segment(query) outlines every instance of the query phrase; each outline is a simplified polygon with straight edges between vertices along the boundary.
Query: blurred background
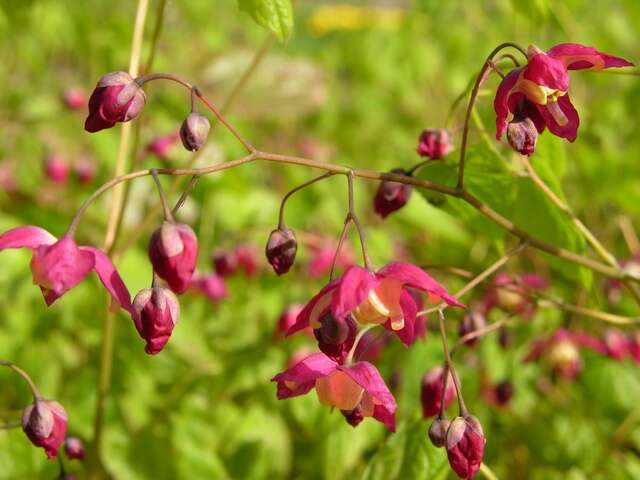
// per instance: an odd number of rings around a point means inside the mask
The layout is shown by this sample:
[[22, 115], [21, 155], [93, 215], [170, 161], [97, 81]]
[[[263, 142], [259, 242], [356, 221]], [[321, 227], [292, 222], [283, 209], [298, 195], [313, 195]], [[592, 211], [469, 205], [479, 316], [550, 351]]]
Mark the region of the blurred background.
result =
[[[425, 434], [430, 422], [421, 419], [420, 379], [428, 369], [442, 362], [441, 344], [429, 317], [426, 336], [408, 350], [395, 340], [386, 343], [375, 362], [398, 399], [398, 433], [391, 435], [371, 419], [354, 429], [338, 414], [320, 405], [314, 394], [279, 402], [270, 378], [285, 368], [293, 355], [316, 346], [305, 334], [284, 339], [277, 327], [280, 314], [291, 305], [305, 303], [329, 279], [326, 259], [337, 241], [346, 211], [346, 180], [330, 178], [298, 193], [288, 203], [285, 218], [300, 240], [297, 263], [288, 275], [277, 278], [262, 257], [267, 235], [276, 226], [279, 203], [286, 191], [318, 174], [303, 167], [255, 164], [201, 179], [179, 216], [197, 232], [200, 244], [199, 272], [206, 277], [213, 273], [212, 256], [242, 252], [251, 259], [207, 296], [193, 290], [181, 299], [182, 315], [169, 343], [160, 356], [148, 356], [128, 316], [117, 315], [111, 388], [106, 410], [102, 463], [116, 479], [249, 478], [394, 478], [453, 479], [444, 451], [431, 447]], [[197, 84], [217, 106], [225, 105], [233, 125], [262, 150], [384, 171], [418, 163], [417, 138], [422, 129], [448, 127], [458, 149], [465, 103], [451, 110], [496, 44], [512, 41], [545, 49], [562, 42], [582, 43], [638, 63], [640, 4], [636, 1], [464, 1], [296, 2], [293, 34], [285, 44], [276, 40], [231, 1], [167, 0], [151, 71], [174, 73]], [[83, 199], [113, 175], [120, 127], [90, 135], [83, 130], [87, 99], [97, 80], [108, 71], [127, 70], [136, 3], [128, 0], [0, 0], [0, 228], [37, 224], [60, 236]], [[485, 461], [500, 479], [640, 479], [640, 377], [637, 364], [585, 351], [582, 355], [583, 371], [573, 380], [559, 379], [545, 362], [522, 363], [533, 342], [563, 326], [605, 336], [606, 323], [555, 309], [541, 309], [531, 318], [509, 322], [509, 348], [501, 348], [495, 333], [456, 354], [467, 404], [484, 426], [487, 441]], [[572, 72], [571, 96], [582, 123], [575, 145], [543, 133], [533, 160], [538, 171], [621, 261], [634, 255], [629, 226], [640, 228], [638, 111], [640, 88], [637, 76]], [[28, 251], [8, 251], [0, 253], [0, 356], [27, 369], [46, 397], [61, 401], [69, 414], [69, 432], [89, 442], [92, 438], [100, 358], [101, 325], [107, 303], [96, 279], [84, 282], [47, 310], [31, 280]], [[512, 246], [513, 240], [455, 200], [416, 190], [407, 206], [383, 221], [372, 210], [376, 183], [357, 179], [355, 196], [376, 267], [400, 258], [422, 265], [453, 293]], [[573, 224], [536, 190], [514, 190], [522, 171], [507, 144], [494, 141], [493, 97], [499, 78], [493, 74], [481, 91], [470, 137], [469, 186], [485, 201], [538, 236], [583, 254], [591, 255]], [[189, 110], [188, 93], [171, 83], [155, 82], [146, 86], [147, 106], [136, 122], [131, 168], [185, 165], [193, 161], [174, 136]], [[132, 294], [149, 285], [152, 274], [146, 251], [149, 234], [161, 221], [152, 180], [147, 177], [130, 183], [122, 228], [115, 247], [119, 270]], [[512, 272], [534, 271], [548, 280], [554, 297], [593, 309], [637, 316], [637, 307], [627, 298], [613, 299], [602, 277], [531, 250], [505, 267]], [[58, 466], [30, 444], [19, 429], [0, 431], [0, 479], [56, 478]], [[9, 371], [0, 371], [0, 421], [14, 421], [31, 398], [25, 384]], [[214, 125], [204, 152], [194, 161], [199, 166], [239, 158], [243, 150], [224, 129]], [[103, 244], [110, 195], [92, 205], [78, 230], [78, 243]], [[141, 65], [148, 64], [159, 0], [150, 1]], [[512, 384], [513, 398], [499, 407], [486, 392], [504, 380]], [[242, 90], [228, 98], [260, 49], [264, 54]], [[343, 264], [359, 260], [357, 238], [351, 236]], [[451, 338], [456, 339], [461, 312], [448, 312]], [[466, 303], [482, 302], [485, 286], [464, 298]], [[85, 479], [84, 465], [68, 462], [68, 469]], [[444, 172], [425, 168], [420, 175], [440, 179]], [[457, 162], [456, 150], [441, 168]], [[168, 191], [174, 179], [162, 179]]]

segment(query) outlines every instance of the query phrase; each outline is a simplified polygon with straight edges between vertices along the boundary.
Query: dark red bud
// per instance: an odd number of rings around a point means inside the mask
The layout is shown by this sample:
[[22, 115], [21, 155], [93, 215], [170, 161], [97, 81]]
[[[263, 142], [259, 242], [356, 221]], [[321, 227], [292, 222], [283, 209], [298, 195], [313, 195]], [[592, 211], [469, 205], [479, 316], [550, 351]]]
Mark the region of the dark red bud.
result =
[[232, 276], [236, 273], [238, 266], [238, 259], [234, 251], [229, 252], [225, 250], [215, 250], [212, 255], [212, 264], [217, 274], [224, 278]]
[[191, 228], [185, 224], [166, 221], [152, 235], [149, 245], [148, 253], [155, 272], [166, 281], [174, 292], [180, 294], [186, 291], [189, 286], [196, 264], [198, 248], [197, 238]]
[[203, 146], [207, 139], [210, 128], [210, 122], [206, 117], [196, 112], [191, 112], [183, 122], [180, 129], [180, 137], [184, 147], [190, 151], [197, 151]]
[[74, 459], [83, 460], [85, 456], [85, 452], [83, 442], [77, 437], [67, 437], [64, 442], [65, 451], [66, 455], [69, 459]]
[[46, 158], [45, 167], [45, 172], [47, 177], [54, 182], [60, 184], [64, 184], [67, 182], [70, 172], [70, 167], [68, 162], [59, 154], [53, 154]]
[[446, 441], [446, 434], [449, 428], [451, 422], [445, 418], [437, 418], [433, 422], [430, 427], [428, 431], [428, 435], [433, 445], [439, 448], [444, 446]]
[[77, 160], [74, 164], [74, 172], [78, 181], [82, 184], [89, 184], [94, 178], [96, 174], [96, 165], [90, 158], [83, 156]]
[[[385, 180], [381, 182], [374, 198], [374, 210], [380, 217], [384, 218], [390, 214], [402, 208], [409, 200], [412, 190], [412, 186], [407, 184]], [[408, 176], [407, 172], [402, 169], [393, 169], [389, 173]]]
[[334, 318], [331, 313], [327, 313], [319, 320], [321, 327], [316, 330], [316, 337], [322, 342], [333, 345], [341, 344], [347, 339], [349, 332], [348, 326], [345, 320]]
[[522, 118], [514, 120], [508, 124], [506, 136], [511, 147], [517, 152], [523, 155], [529, 156], [534, 153], [538, 136], [538, 132], [533, 121], [528, 117], [522, 117]]
[[295, 233], [289, 229], [284, 228], [273, 230], [270, 235], [265, 249], [265, 253], [268, 261], [277, 275], [282, 275], [288, 272], [294, 263], [297, 250], [297, 243]]
[[67, 429], [67, 416], [65, 410], [58, 402], [38, 399], [32, 404], [26, 407], [23, 412], [22, 421], [22, 427], [24, 432], [33, 444], [39, 447], [43, 447], [48, 458], [53, 458], [57, 456], [60, 447], [64, 440]]
[[[483, 314], [477, 311], [469, 311], [464, 317], [461, 323], [460, 322], [459, 334], [461, 338], [473, 332], [480, 330], [486, 326], [486, 322], [485, 318]], [[467, 346], [472, 347], [476, 345], [480, 337], [476, 337], [467, 340], [464, 342]]]
[[511, 400], [513, 396], [514, 392], [513, 384], [510, 381], [506, 380], [499, 383], [494, 387], [496, 403], [500, 406], [506, 406]]
[[443, 129], [426, 129], [420, 134], [417, 152], [420, 156], [427, 157], [434, 159], [438, 159], [442, 158], [452, 150], [452, 146], [447, 131]]
[[167, 288], [157, 287], [149, 289], [144, 289], [139, 292], [134, 299], [133, 306], [135, 312], [134, 321], [137, 330], [140, 336], [146, 341], [146, 345], [145, 349], [146, 353], [154, 355], [160, 352], [169, 340], [173, 330], [179, 319], [180, 311], [180, 306], [177, 298], [173, 292]]

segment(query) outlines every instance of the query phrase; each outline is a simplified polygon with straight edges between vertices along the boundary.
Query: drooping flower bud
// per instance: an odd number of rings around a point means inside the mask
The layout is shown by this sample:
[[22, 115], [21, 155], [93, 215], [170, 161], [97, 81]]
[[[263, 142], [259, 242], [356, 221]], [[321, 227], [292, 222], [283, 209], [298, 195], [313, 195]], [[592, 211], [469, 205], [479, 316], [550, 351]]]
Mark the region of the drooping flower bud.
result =
[[354, 343], [357, 332], [357, 327], [355, 322], [351, 317], [337, 319], [328, 311], [319, 319], [320, 327], [314, 330], [314, 334], [318, 342], [319, 349], [329, 357], [341, 364], [346, 358]]
[[52, 181], [59, 184], [65, 184], [69, 177], [70, 169], [69, 164], [60, 154], [53, 154], [48, 156], [45, 162], [45, 175]]
[[501, 382], [494, 386], [495, 399], [498, 406], [507, 406], [510, 402], [512, 398], [514, 393], [514, 389], [513, 385], [510, 381], [506, 380]]
[[446, 435], [449, 428], [451, 422], [448, 419], [436, 417], [432, 423], [428, 431], [428, 435], [433, 445], [439, 448], [444, 446], [446, 442]]
[[86, 156], [83, 156], [74, 162], [74, 172], [77, 179], [79, 183], [84, 184], [89, 184], [94, 178], [96, 174], [96, 165], [91, 159]]
[[[430, 369], [423, 377], [421, 383], [421, 398], [423, 417], [428, 418], [437, 415], [440, 411], [442, 400], [444, 369], [442, 366], [437, 366]], [[449, 372], [444, 399], [445, 404], [444, 409], [448, 408], [456, 395], [455, 386], [450, 372]]]
[[[374, 198], [374, 210], [382, 219], [403, 207], [409, 200], [412, 190], [411, 185], [390, 181], [381, 181], [378, 189]], [[390, 173], [408, 176], [406, 171], [398, 168], [390, 171]]]
[[150, 260], [156, 273], [169, 284], [170, 288], [176, 293], [181, 294], [187, 289], [195, 269], [198, 249], [197, 238], [192, 229], [185, 224], [166, 221], [151, 236], [148, 252]]
[[30, 440], [35, 446], [43, 448], [48, 458], [52, 458], [56, 457], [59, 449], [65, 437], [67, 429], [67, 416], [64, 409], [58, 402], [47, 400], [37, 399], [34, 403], [26, 407], [23, 412], [22, 421], [22, 429]]
[[273, 230], [270, 235], [265, 250], [265, 254], [269, 263], [273, 268], [275, 272], [278, 276], [282, 275], [288, 272], [294, 263], [297, 250], [297, 243], [295, 234], [292, 230], [285, 228]]
[[63, 101], [66, 107], [71, 110], [79, 110], [83, 108], [86, 103], [86, 93], [82, 89], [78, 88], [71, 88], [64, 93], [63, 97]]
[[219, 249], [214, 251], [211, 258], [213, 266], [217, 274], [224, 278], [232, 276], [236, 273], [238, 266], [238, 260], [234, 251], [228, 251]]
[[530, 156], [534, 153], [538, 136], [538, 132], [534, 123], [529, 117], [519, 117], [521, 118], [516, 118], [508, 124], [506, 133], [509, 144], [514, 150], [522, 155]]
[[155, 287], [148, 289], [144, 289], [139, 292], [134, 299], [133, 306], [136, 314], [134, 317], [135, 326], [140, 336], [146, 341], [146, 345], [145, 349], [146, 353], [153, 355], [159, 353], [164, 347], [168, 341], [176, 324], [179, 320], [180, 308], [178, 300], [174, 293], [170, 289], [159, 287]]
[[223, 278], [216, 273], [210, 273], [206, 275], [200, 275], [196, 273], [192, 278], [191, 284], [193, 288], [206, 296], [214, 303], [220, 302], [228, 296], [228, 291]]
[[[282, 338], [286, 336], [288, 331], [295, 323], [298, 316], [304, 307], [304, 305], [298, 304], [294, 304], [288, 306], [281, 314], [278, 320], [275, 333], [276, 337]], [[308, 334], [312, 332], [311, 327], [307, 327], [301, 331]]]
[[154, 138], [147, 146], [146, 151], [156, 156], [160, 159], [167, 159], [169, 155], [171, 149], [178, 139], [179, 135], [176, 133], [170, 133], [172, 134], [162, 135]]
[[[470, 310], [464, 317], [459, 328], [459, 334], [461, 338], [467, 335], [482, 329], [486, 326], [486, 321], [484, 316], [481, 312]], [[480, 337], [478, 337], [468, 339], [464, 342], [467, 346], [472, 347], [476, 345]]]
[[477, 418], [471, 415], [467, 415], [464, 417], [460, 416], [455, 418], [451, 423], [447, 432], [446, 439], [446, 447], [450, 466], [460, 478], [467, 479], [471, 479], [479, 470], [484, 454], [485, 440], [482, 427]]
[[238, 266], [244, 270], [245, 276], [250, 278], [254, 276], [258, 269], [256, 248], [250, 244], [241, 244], [234, 249], [234, 253], [237, 260]]
[[66, 455], [69, 459], [74, 459], [83, 460], [85, 456], [85, 452], [84, 447], [82, 440], [77, 437], [67, 437], [64, 442], [65, 451]]
[[421, 156], [433, 159], [440, 159], [447, 155], [452, 150], [452, 146], [447, 131], [443, 129], [424, 129], [419, 137], [419, 144], [417, 148], [417, 153]]
[[605, 332], [604, 339], [604, 343], [606, 348], [606, 352], [609, 357], [615, 360], [622, 360], [629, 354], [629, 344], [627, 338], [620, 330], [614, 329], [609, 329]]
[[127, 72], [118, 71], [106, 74], [98, 82], [89, 100], [89, 114], [85, 122], [85, 130], [92, 133], [112, 127], [118, 122], [128, 122], [137, 116], [145, 105], [146, 97], [143, 90]]
[[180, 129], [180, 137], [185, 148], [190, 151], [197, 151], [203, 146], [207, 139], [210, 128], [210, 122], [206, 117], [196, 112], [191, 112], [183, 122]]

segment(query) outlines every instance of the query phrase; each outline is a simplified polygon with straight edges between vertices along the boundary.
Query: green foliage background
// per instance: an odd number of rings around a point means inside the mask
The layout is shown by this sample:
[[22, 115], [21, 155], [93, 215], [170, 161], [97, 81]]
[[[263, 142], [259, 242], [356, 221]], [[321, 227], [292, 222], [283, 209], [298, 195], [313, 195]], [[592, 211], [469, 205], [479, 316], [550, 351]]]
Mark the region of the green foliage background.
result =
[[[166, 349], [159, 356], [148, 357], [128, 317], [117, 317], [112, 385], [107, 409], [104, 452], [105, 468], [117, 479], [236, 478], [406, 478], [452, 479], [443, 451], [433, 449], [426, 437], [427, 422], [420, 420], [419, 383], [423, 372], [442, 361], [439, 338], [431, 332], [409, 350], [393, 342], [378, 365], [388, 380], [397, 371], [398, 432], [392, 436], [371, 420], [354, 429], [319, 404], [313, 394], [279, 403], [269, 379], [284, 368], [289, 356], [310, 339], [274, 340], [276, 318], [287, 304], [305, 302], [324, 282], [306, 276], [309, 250], [301, 246], [298, 266], [282, 279], [267, 271], [253, 280], [235, 276], [229, 283], [230, 298], [215, 307], [202, 297], [184, 296], [182, 317]], [[351, 166], [383, 170], [417, 163], [416, 138], [422, 128], [444, 126], [450, 106], [480, 68], [489, 50], [504, 40], [547, 47], [566, 41], [587, 44], [637, 62], [640, 4], [635, 1], [427, 1], [352, 2], [359, 10], [340, 10], [335, 2], [300, 1], [295, 5], [293, 33], [287, 42], [275, 45], [231, 109], [230, 118], [261, 150], [312, 156]], [[59, 236], [90, 188], [72, 183], [66, 188], [52, 186], [41, 173], [44, 156], [57, 151], [71, 160], [86, 152], [100, 165], [96, 187], [112, 173], [118, 142], [118, 128], [91, 135], [82, 130], [83, 115], [65, 110], [59, 98], [68, 87], [79, 86], [89, 91], [104, 72], [127, 68], [135, 4], [128, 0], [4, 0], [0, 2], [0, 121], [2, 125], [0, 160], [14, 166], [20, 194], [0, 194], [0, 228], [37, 223]], [[520, 363], [532, 339], [565, 324], [601, 333], [605, 326], [586, 318], [543, 309], [533, 320], [515, 322], [515, 345], [503, 352], [492, 336], [457, 357], [468, 405], [482, 422], [487, 438], [486, 461], [501, 479], [640, 479], [640, 379], [637, 366], [585, 354], [585, 372], [573, 383], [555, 383], [542, 391], [547, 366]], [[568, 144], [544, 133], [534, 158], [536, 170], [621, 259], [629, 255], [615, 222], [625, 214], [640, 228], [638, 111], [640, 87], [637, 77], [573, 72], [571, 92], [582, 122], [577, 143]], [[26, 251], [6, 251], [0, 255], [0, 355], [29, 371], [44, 394], [66, 405], [71, 433], [91, 439], [96, 393], [102, 320], [107, 303], [96, 279], [86, 281], [48, 310], [31, 281]], [[398, 243], [417, 264], [457, 266], [478, 273], [513, 244], [500, 230], [457, 201], [425, 192], [383, 223], [373, 215], [371, 200], [377, 185], [358, 180], [355, 200], [369, 235], [373, 259], [377, 266], [395, 259]], [[168, 2], [154, 71], [173, 72], [191, 80], [220, 105], [268, 34], [233, 2], [186, 0]], [[249, 241], [261, 249], [276, 221], [279, 202], [286, 191], [314, 175], [304, 168], [259, 164], [202, 179], [182, 218], [193, 225], [201, 242], [201, 269], [209, 270], [209, 251]], [[591, 254], [570, 222], [521, 175], [508, 148], [494, 141], [492, 97], [498, 79], [492, 78], [481, 93], [468, 164], [468, 186], [474, 194], [533, 234], [580, 253]], [[598, 275], [531, 251], [508, 268], [513, 271], [534, 270], [551, 278], [554, 294], [571, 302], [625, 314], [637, 312], [628, 300], [615, 307], [606, 304]], [[287, 205], [288, 224], [295, 229], [333, 238], [339, 234], [346, 205], [345, 179], [334, 177], [300, 193]], [[0, 479], [55, 478], [58, 469], [17, 430], [0, 431]], [[176, 128], [188, 111], [187, 95], [172, 85], [154, 84], [147, 87], [148, 103], [142, 118], [141, 145]], [[25, 385], [9, 371], [0, 371], [0, 409], [2, 421], [14, 421], [30, 399]], [[133, 293], [150, 282], [145, 237], [126, 253], [118, 268]], [[146, 207], [155, 200], [149, 178], [134, 183], [120, 244], [133, 234]], [[479, 392], [483, 374], [495, 382], [509, 377], [517, 390], [511, 406], [503, 411], [488, 407]], [[105, 231], [107, 196], [92, 207], [78, 231], [81, 242], [100, 244]], [[222, 129], [216, 126], [201, 164], [238, 158], [243, 152]], [[450, 182], [457, 157], [455, 151], [446, 163], [423, 169], [423, 177]], [[435, 269], [431, 272], [454, 292], [465, 280]], [[176, 147], [168, 163], [183, 166], [189, 155]], [[286, 21], [274, 23], [256, 18], [286, 38]], [[458, 142], [462, 110], [455, 112], [452, 128]], [[140, 155], [138, 166], [157, 165], [155, 157]], [[147, 38], [151, 31], [158, 0], [151, 2]], [[461, 314], [450, 312], [451, 332], [455, 332]], [[625, 418], [625, 436], [611, 440]], [[82, 477], [83, 466], [70, 465]]]

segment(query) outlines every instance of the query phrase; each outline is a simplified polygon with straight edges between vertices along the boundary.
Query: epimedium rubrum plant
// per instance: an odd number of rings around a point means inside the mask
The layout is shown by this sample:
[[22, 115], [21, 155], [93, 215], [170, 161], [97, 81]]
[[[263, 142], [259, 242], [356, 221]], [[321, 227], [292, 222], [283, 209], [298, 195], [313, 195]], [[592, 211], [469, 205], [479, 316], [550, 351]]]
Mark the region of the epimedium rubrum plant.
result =
[[[338, 409], [346, 423], [354, 427], [376, 420], [398, 435], [404, 461], [422, 458], [435, 465], [446, 456], [452, 471], [460, 478], [471, 479], [481, 472], [490, 479], [496, 476], [483, 460], [487, 442], [491, 442], [491, 431], [481, 426], [490, 420], [468, 412], [454, 357], [461, 350], [474, 348], [485, 334], [500, 331], [501, 346], [508, 349], [507, 328], [515, 322], [530, 322], [542, 305], [616, 324], [635, 324], [637, 319], [573, 304], [550, 293], [552, 278], [534, 272], [505, 273], [505, 265], [517, 257], [542, 252], [537, 261], [564, 262], [607, 278], [607, 289], [623, 288], [640, 304], [640, 278], [632, 260], [620, 263], [569, 208], [568, 202], [536, 167], [538, 136], [551, 135], [578, 142], [578, 112], [569, 99], [569, 70], [598, 70], [634, 66], [631, 62], [580, 44], [562, 42], [545, 52], [533, 45], [526, 49], [511, 42], [498, 45], [483, 62], [473, 83], [461, 131], [456, 135], [443, 128], [428, 128], [419, 133], [416, 151], [422, 160], [384, 172], [354, 168], [302, 156], [284, 155], [258, 149], [202, 90], [176, 74], [120, 71], [103, 75], [89, 98], [85, 130], [94, 134], [124, 122], [123, 133], [151, 107], [145, 90], [150, 82], [170, 81], [187, 90], [191, 108], [178, 131], [148, 150], [165, 159], [178, 137], [188, 152], [205, 148], [212, 122], [197, 110], [199, 103], [213, 115], [213, 125], [226, 130], [246, 153], [242, 158], [200, 167], [153, 167], [118, 174], [89, 195], [59, 239], [39, 226], [18, 226], [0, 235], [0, 250], [26, 248], [32, 251], [31, 274], [48, 307], [79, 285], [94, 270], [109, 294], [112, 312], [125, 311], [145, 343], [147, 354], [161, 354], [169, 344], [189, 292], [200, 292], [216, 303], [229, 295], [224, 282], [242, 270], [248, 282], [259, 270], [255, 247], [241, 243], [228, 251], [219, 251], [212, 257], [215, 273], [196, 272], [200, 239], [188, 223], [175, 220], [202, 177], [245, 165], [260, 168], [259, 163], [287, 164], [326, 172], [292, 189], [282, 200], [277, 226], [266, 239], [265, 256], [284, 288], [294, 275], [299, 232], [284, 223], [285, 203], [296, 192], [333, 176], [345, 179], [346, 204], [343, 230], [333, 244], [305, 245], [316, 251], [314, 276], [327, 276], [325, 286], [305, 304], [284, 312], [279, 330], [287, 336], [304, 331], [317, 342], [317, 350], [295, 354], [282, 372], [272, 372], [279, 400], [311, 393], [329, 410]], [[402, 252], [390, 252], [383, 267], [373, 264], [366, 239], [371, 227], [361, 222], [355, 199], [355, 186], [363, 179], [380, 183], [371, 206], [382, 219], [407, 207], [412, 189], [439, 194], [516, 240], [516, 245], [479, 273], [467, 275], [468, 281], [454, 295], [419, 262], [410, 262]], [[105, 249], [78, 245], [74, 238], [86, 211], [101, 194], [141, 177], [153, 178], [165, 220], [148, 236], [148, 262], [152, 285], [139, 291], [133, 300], [111, 257], [109, 241]], [[469, 141], [470, 123], [482, 85], [495, 75], [502, 78], [493, 95], [498, 141], [505, 135], [530, 184], [518, 186], [517, 195], [536, 194], [555, 207], [595, 255], [562, 239], [528, 228], [530, 224], [504, 205], [495, 205], [477, 180], [485, 173], [490, 179], [495, 171], [475, 162]], [[611, 329], [596, 333], [575, 328], [561, 328], [532, 337], [524, 363], [538, 362], [547, 366], [554, 379], [576, 380], [584, 368], [584, 351], [616, 361], [640, 361], [638, 335]], [[430, 316], [442, 343], [440, 363], [423, 365], [420, 399], [423, 417], [433, 423], [408, 423], [397, 429], [397, 413], [404, 405], [395, 398], [401, 368], [385, 379], [385, 347], [396, 338], [408, 349], [428, 334]], [[73, 419], [57, 401], [44, 399], [28, 373], [5, 359], [0, 364], [19, 374], [29, 385], [34, 400], [23, 411], [21, 425], [28, 439], [53, 459], [64, 448], [68, 460], [84, 460], [83, 440], [65, 434]], [[240, 7], [283, 40], [291, 35], [292, 5], [283, 0], [240, 2]], [[484, 380], [480, 396], [489, 405], [507, 409], [515, 392], [509, 380], [493, 384]], [[172, 207], [159, 179], [164, 176], [192, 176], [176, 205]], [[92, 444], [88, 474], [101, 470], [100, 438], [97, 432]], [[363, 261], [357, 262], [348, 251], [347, 239], [351, 226], [357, 235]], [[68, 177], [55, 162], [46, 167], [52, 180], [63, 184]], [[459, 324], [452, 325], [450, 306], [466, 310]], [[78, 94], [64, 98], [69, 108], [76, 109]], [[475, 292], [484, 281], [483, 292], [462, 303], [461, 297]], [[456, 398], [458, 414], [448, 419], [447, 410]], [[447, 470], [429, 465], [430, 472], [441, 477]], [[364, 474], [372, 476], [378, 467], [374, 459]], [[459, 331], [459, 340], [449, 342], [450, 331]], [[61, 459], [59, 478], [69, 477]], [[403, 462], [398, 478], [408, 475]], [[99, 423], [104, 410], [98, 398]], [[498, 145], [489, 145], [496, 153], [504, 150]]]

